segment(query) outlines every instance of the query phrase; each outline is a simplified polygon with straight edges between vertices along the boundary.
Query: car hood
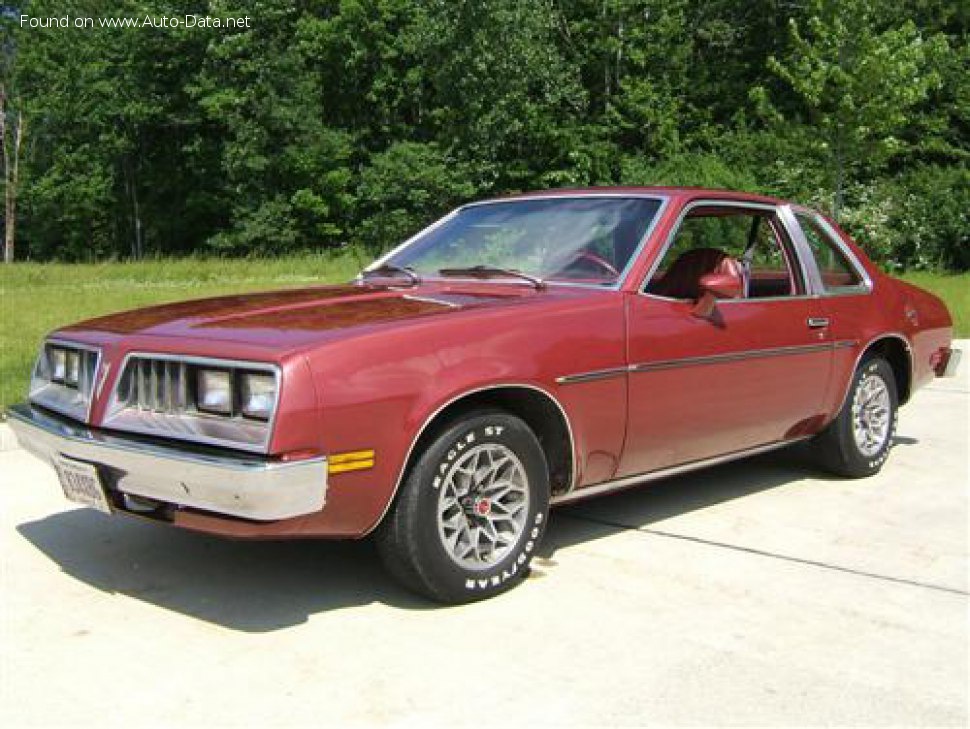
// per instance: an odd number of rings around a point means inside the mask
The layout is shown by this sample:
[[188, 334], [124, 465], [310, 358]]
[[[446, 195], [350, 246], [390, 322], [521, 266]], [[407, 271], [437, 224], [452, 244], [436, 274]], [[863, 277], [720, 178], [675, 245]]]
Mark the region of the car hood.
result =
[[277, 348], [326, 341], [404, 321], [454, 315], [470, 309], [523, 304], [544, 299], [575, 295], [580, 289], [547, 290], [539, 292], [528, 286], [502, 284], [426, 285], [410, 288], [358, 285], [326, 286], [289, 290], [244, 294], [173, 303], [124, 312], [84, 321], [59, 331], [80, 334], [88, 338], [141, 336], [224, 341]]

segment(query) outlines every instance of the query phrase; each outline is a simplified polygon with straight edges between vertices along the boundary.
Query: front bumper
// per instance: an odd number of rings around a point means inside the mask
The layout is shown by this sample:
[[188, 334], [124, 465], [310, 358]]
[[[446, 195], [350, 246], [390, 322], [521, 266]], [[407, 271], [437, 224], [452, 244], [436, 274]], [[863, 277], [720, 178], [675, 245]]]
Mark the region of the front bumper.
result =
[[940, 377], [956, 377], [962, 356], [962, 351], [958, 349], [948, 348], [945, 353], [941, 361], [937, 367], [937, 375]]
[[111, 496], [131, 495], [176, 508], [190, 508], [257, 521], [272, 521], [318, 512], [324, 505], [327, 486], [327, 461], [325, 457], [289, 462], [274, 461], [248, 454], [228, 454], [144, 441], [92, 429], [26, 404], [12, 406], [8, 413], [8, 422], [22, 447], [48, 463], [58, 454], [95, 465]]

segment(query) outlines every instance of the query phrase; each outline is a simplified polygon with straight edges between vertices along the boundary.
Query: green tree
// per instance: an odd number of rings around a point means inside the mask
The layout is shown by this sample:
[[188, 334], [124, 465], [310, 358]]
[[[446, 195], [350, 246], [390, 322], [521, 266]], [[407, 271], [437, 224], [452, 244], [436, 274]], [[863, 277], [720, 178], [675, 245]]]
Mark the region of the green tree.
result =
[[349, 162], [353, 136], [325, 124], [326, 106], [324, 90], [306, 35], [304, 11], [288, 0], [270, 0], [261, 4], [259, 22], [233, 33], [218, 32], [210, 38], [203, 66], [189, 91], [213, 127], [213, 137], [218, 148], [219, 174], [218, 194], [226, 210], [219, 229], [207, 242], [214, 249], [228, 253], [271, 253], [336, 244], [346, 235], [346, 213], [352, 202]]
[[301, 20], [300, 42], [305, 46], [309, 65], [315, 69], [327, 101], [326, 118], [328, 124], [352, 134], [357, 152], [378, 152], [397, 140], [430, 141], [434, 132], [432, 114], [434, 91], [431, 82], [437, 48], [442, 42], [444, 32], [434, 11], [434, 4], [417, 0], [339, 0], [316, 12], [306, 14]]
[[21, 99], [15, 87], [11, 85], [15, 48], [11, 40], [9, 29], [12, 21], [7, 18], [0, 18], [0, 161], [2, 165], [0, 172], [0, 185], [3, 189], [3, 261], [8, 264], [14, 261], [20, 170], [20, 159], [25, 127]]
[[401, 142], [374, 156], [362, 173], [357, 193], [359, 226], [355, 241], [368, 251], [375, 253], [384, 251], [412, 235], [453, 206], [474, 196], [475, 187], [471, 180], [469, 165], [452, 158], [434, 143]]
[[909, 122], [908, 112], [926, 99], [930, 91], [941, 84], [941, 78], [935, 67], [946, 50], [946, 41], [940, 34], [927, 37], [910, 21], [884, 29], [880, 23], [883, 4], [866, 0], [813, 0], [805, 27], [793, 20], [790, 25], [791, 47], [786, 57], [768, 59], [769, 68], [787, 83], [793, 93], [789, 98], [772, 100], [765, 86], [754, 87], [752, 94], [764, 114], [776, 124], [776, 130], [793, 121], [812, 130], [801, 139], [808, 144], [807, 153], [827, 161], [832, 176], [826, 181], [833, 192], [833, 212], [838, 216], [849, 178], [879, 170], [905, 147], [901, 135]]
[[[11, 37], [17, 51], [11, 74], [24, 99], [23, 110], [31, 131], [24, 158], [22, 229], [31, 255], [77, 258], [128, 255], [136, 258], [148, 252], [185, 252], [199, 245], [212, 218], [212, 206], [197, 205], [207, 187], [200, 182], [199, 165], [187, 158], [203, 130], [199, 116], [188, 102], [183, 87], [200, 64], [206, 41], [204, 35], [167, 30], [48, 28], [22, 28], [17, 24]], [[72, 3], [32, 2], [22, 12], [39, 17], [144, 17], [153, 11], [144, 3], [130, 1], [115, 5], [92, 0]], [[192, 3], [174, 3], [168, 12], [186, 12]]]
[[433, 26], [441, 29], [440, 41], [434, 52], [436, 63], [427, 69], [433, 84], [435, 109], [431, 112], [438, 141], [447, 140], [459, 156], [474, 163], [482, 189], [505, 190], [587, 182], [579, 151], [583, 141], [580, 130], [587, 109], [586, 96], [575, 69], [567, 63], [558, 45], [558, 35], [551, 0], [524, 3], [517, 0], [482, 0], [473, 2], [435, 4]]
[[[283, 252], [355, 242], [375, 251], [400, 240], [452, 205], [474, 197], [534, 188], [595, 184], [694, 184], [740, 188], [836, 206], [847, 224], [885, 264], [904, 266], [968, 266], [958, 221], [935, 204], [934, 185], [944, 185], [962, 202], [970, 153], [970, 10], [951, 0], [703, 0], [461, 0], [260, 0], [247, 8], [249, 28], [22, 28], [10, 12], [0, 14], [3, 85], [25, 119], [17, 207], [18, 256], [73, 259], [215, 251], [227, 255]], [[223, 18], [242, 10], [227, 0], [67, 0], [25, 0], [17, 11], [36, 17], [93, 17], [200, 14]], [[7, 142], [14, 127], [8, 113]]]

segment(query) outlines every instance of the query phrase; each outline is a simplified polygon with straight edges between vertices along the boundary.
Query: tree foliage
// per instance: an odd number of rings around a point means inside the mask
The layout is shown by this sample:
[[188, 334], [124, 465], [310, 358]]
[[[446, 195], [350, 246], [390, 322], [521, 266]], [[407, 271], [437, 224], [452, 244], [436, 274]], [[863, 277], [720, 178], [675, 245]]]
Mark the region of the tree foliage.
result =
[[942, 83], [938, 68], [948, 49], [942, 33], [926, 38], [910, 19], [882, 28], [880, 20], [889, 8], [874, 0], [814, 0], [809, 7], [809, 18], [802, 24], [791, 18], [790, 25], [791, 44], [785, 58], [768, 57], [768, 68], [785, 82], [791, 92], [781, 100], [792, 109], [787, 115], [771, 105], [764, 87], [755, 87], [751, 94], [775, 124], [787, 124], [793, 117], [813, 130], [806, 153], [824, 162], [829, 173], [826, 186], [834, 191], [833, 211], [839, 215], [847, 179], [879, 171], [886, 163], [905, 149], [900, 134], [906, 127], [913, 109]]
[[[261, 0], [247, 8], [221, 0], [28, 1], [0, 10], [2, 84], [24, 124], [16, 226], [19, 256], [72, 260], [210, 251], [230, 255], [268, 254], [354, 244], [375, 252], [392, 246], [462, 200], [526, 189], [601, 184], [690, 184], [747, 189], [815, 203], [835, 214], [883, 262], [894, 267], [969, 267], [967, 214], [970, 143], [970, 12], [947, 0], [544, 0]], [[28, 27], [19, 17], [122, 18], [189, 16], [251, 17], [244, 27]]]

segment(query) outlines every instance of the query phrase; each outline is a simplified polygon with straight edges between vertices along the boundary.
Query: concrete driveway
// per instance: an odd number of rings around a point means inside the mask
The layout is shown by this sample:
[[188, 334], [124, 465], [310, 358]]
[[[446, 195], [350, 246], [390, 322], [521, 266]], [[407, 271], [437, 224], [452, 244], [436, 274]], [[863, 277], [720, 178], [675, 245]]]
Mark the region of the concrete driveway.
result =
[[544, 552], [527, 583], [500, 599], [461, 608], [437, 608], [407, 594], [385, 577], [369, 543], [234, 543], [69, 507], [50, 470], [21, 451], [0, 452], [0, 554], [2, 601], [0, 725], [320, 725], [370, 723], [518, 726], [540, 724], [867, 725], [966, 726], [968, 717], [968, 431], [970, 387], [965, 366], [960, 378], [935, 382], [902, 411], [897, 447], [882, 474], [867, 480], [839, 481], [817, 471], [796, 448], [555, 511]]

